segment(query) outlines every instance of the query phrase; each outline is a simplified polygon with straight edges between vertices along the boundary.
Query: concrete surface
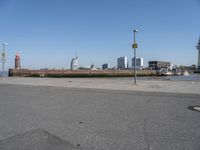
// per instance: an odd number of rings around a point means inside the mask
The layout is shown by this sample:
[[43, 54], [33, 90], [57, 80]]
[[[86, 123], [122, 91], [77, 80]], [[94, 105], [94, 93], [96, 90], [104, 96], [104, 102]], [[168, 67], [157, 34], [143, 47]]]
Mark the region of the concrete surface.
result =
[[138, 85], [134, 85], [133, 79], [129, 78], [59, 78], [28, 78], [12, 77], [8, 77], [4, 79], [0, 78], [0, 83], [14, 84], [27, 85], [48, 86], [66, 87], [75, 88], [81, 88], [102, 89], [122, 90], [131, 91], [141, 91], [158, 92], [179, 93], [187, 93], [200, 94], [200, 81], [174, 81], [142, 80], [138, 81]]
[[[65, 85], [76, 84], [82, 87], [84, 82], [97, 88], [104, 86], [101, 80], [95, 81], [101, 85], [94, 86], [94, 83], [88, 83], [88, 79], [79, 81], [79, 85], [76, 79], [67, 79], [63, 80], [57, 79], [48, 80], [25, 78], [18, 79], [12, 78], [13, 83], [9, 80], [1, 80], [0, 87], [0, 140], [4, 141], [9, 138], [19, 134], [24, 133], [40, 128], [74, 145], [78, 145], [84, 150], [152, 150], [199, 150], [200, 145], [199, 141], [200, 137], [200, 112], [192, 111], [186, 108], [191, 105], [200, 105], [200, 94], [170, 93], [150, 92], [140, 92], [127, 90], [89, 89], [91, 87], [83, 88], [60, 87], [40, 86], [45, 84], [53, 86], [58, 85]], [[121, 87], [125, 87], [133, 83], [123, 82]], [[17, 84], [26, 84], [29, 82], [34, 82], [33, 85], [14, 85]], [[108, 88], [113, 81], [109, 81], [104, 87]], [[15, 150], [20, 149], [17, 146]], [[193, 85], [198, 86], [195, 82]], [[23, 79], [23, 83], [19, 82]], [[115, 81], [119, 83], [123, 81]], [[52, 81], [55, 84], [51, 85]], [[111, 85], [116, 86], [117, 84]]]

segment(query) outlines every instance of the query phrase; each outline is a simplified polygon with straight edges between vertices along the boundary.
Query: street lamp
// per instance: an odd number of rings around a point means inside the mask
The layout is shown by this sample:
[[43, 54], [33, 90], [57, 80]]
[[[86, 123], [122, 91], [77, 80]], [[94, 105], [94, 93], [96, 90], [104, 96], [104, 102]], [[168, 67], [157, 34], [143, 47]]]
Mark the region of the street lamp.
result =
[[134, 44], [133, 42], [132, 47], [134, 50], [134, 82], [136, 85], [137, 81], [137, 75], [136, 62], [136, 48], [138, 48], [138, 46], [136, 42], [136, 33], [139, 31], [135, 29], [133, 30], [134, 34]]
[[5, 47], [9, 44], [7, 43], [2, 43], [3, 47], [2, 54], [2, 60], [1, 58], [2, 64], [2, 77], [5, 77], [5, 73], [4, 68], [6, 59], [5, 58], [6, 54], [5, 56]]

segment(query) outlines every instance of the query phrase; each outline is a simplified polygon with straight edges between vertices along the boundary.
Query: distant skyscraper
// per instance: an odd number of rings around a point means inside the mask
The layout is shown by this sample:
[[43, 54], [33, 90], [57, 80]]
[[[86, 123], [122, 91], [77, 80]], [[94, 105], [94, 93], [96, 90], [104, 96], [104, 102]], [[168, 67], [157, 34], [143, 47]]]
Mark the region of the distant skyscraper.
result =
[[128, 60], [126, 56], [125, 57], [121, 57], [117, 59], [117, 68], [120, 69], [124, 69], [128, 68]]
[[78, 57], [76, 57], [72, 59], [71, 62], [71, 70], [75, 70], [79, 69], [79, 64]]
[[[140, 69], [144, 67], [144, 62], [143, 58], [137, 57], [136, 58], [136, 68]], [[134, 68], [135, 64], [135, 59], [133, 56], [132, 61], [132, 68]]]
[[198, 51], [198, 62], [197, 69], [200, 70], [200, 38], [199, 36], [199, 40], [196, 47]]
[[20, 60], [20, 54], [17, 52], [15, 56], [15, 69], [21, 69]]

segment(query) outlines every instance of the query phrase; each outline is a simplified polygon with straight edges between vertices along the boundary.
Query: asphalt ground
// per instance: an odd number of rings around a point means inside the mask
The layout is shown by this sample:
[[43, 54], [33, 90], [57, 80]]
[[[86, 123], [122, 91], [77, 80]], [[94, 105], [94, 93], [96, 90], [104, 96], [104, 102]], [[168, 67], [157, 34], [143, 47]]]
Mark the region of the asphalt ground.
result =
[[[187, 107], [191, 105], [200, 105], [200, 95], [196, 94], [149, 92], [126, 91], [118, 90], [98, 89], [76, 88], [58, 87], [6, 84], [0, 83], [0, 150], [7, 150], [13, 149], [18, 150], [22, 150], [29, 146], [29, 150], [43, 150], [50, 149], [60, 150], [66, 146], [70, 149], [77, 148], [85, 150], [158, 150], [199, 150], [200, 146], [200, 112], [189, 110]], [[50, 144], [54, 145], [57, 144], [57, 148], [52, 148]]]

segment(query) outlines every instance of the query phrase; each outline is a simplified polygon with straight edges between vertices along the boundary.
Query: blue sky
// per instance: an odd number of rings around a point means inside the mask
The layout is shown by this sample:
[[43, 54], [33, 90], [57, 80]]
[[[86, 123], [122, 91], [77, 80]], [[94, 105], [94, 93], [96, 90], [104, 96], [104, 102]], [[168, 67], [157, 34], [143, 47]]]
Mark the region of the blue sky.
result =
[[135, 28], [139, 30], [136, 37], [137, 42], [139, 46], [137, 50], [137, 55], [144, 58], [146, 65], [149, 60], [161, 60], [170, 61], [175, 64], [180, 65], [186, 65], [197, 64], [197, 51], [195, 47], [197, 43], [200, 33], [200, 0], [0, 0], [0, 41], [9, 43], [6, 49], [7, 57], [6, 68], [14, 68], [14, 56], [17, 51], [21, 54], [21, 64], [23, 68], [30, 68], [34, 69], [45, 68], [69, 68], [71, 59], [76, 55], [77, 50], [81, 66], [88, 66], [93, 63], [99, 67], [104, 63], [108, 63], [115, 67], [117, 57], [124, 56], [129, 56], [129, 61], [133, 54], [131, 47], [133, 39], [133, 29]]

